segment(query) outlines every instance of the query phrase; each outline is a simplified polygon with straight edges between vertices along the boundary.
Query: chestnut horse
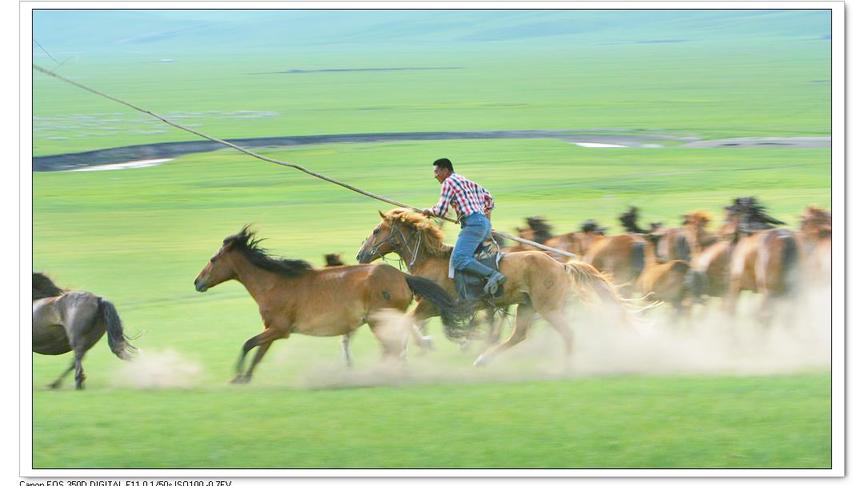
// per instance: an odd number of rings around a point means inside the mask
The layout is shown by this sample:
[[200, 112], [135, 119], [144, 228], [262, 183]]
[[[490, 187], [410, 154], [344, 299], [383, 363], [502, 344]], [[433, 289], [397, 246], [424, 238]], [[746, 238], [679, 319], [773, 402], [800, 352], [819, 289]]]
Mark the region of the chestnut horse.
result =
[[41, 273], [33, 272], [32, 327], [33, 351], [39, 354], [56, 355], [74, 351], [73, 363], [49, 386], [56, 389], [60, 387], [64, 378], [74, 369], [76, 389], [84, 389], [85, 376], [82, 361], [85, 354], [107, 331], [109, 347], [114, 354], [124, 360], [130, 359], [133, 348], [124, 334], [121, 320], [113, 304], [106, 299], [85, 291], [66, 291], [56, 286], [50, 278]]
[[[766, 214], [765, 209], [754, 196], [734, 199], [733, 205], [726, 207], [726, 220], [719, 232], [719, 237], [724, 238], [702, 252], [693, 264], [694, 273], [687, 283], [698, 282], [694, 292], [715, 295], [723, 292], [725, 286], [725, 309], [731, 314], [735, 313], [739, 294], [743, 290], [750, 290], [762, 294], [762, 300], [758, 316], [765, 323], [771, 317], [773, 306], [778, 298], [788, 295], [795, 287], [795, 271], [800, 260], [799, 247], [794, 234], [790, 230], [773, 227], [784, 223]], [[713, 279], [708, 276], [712, 269]]]
[[[225, 238], [221, 247], [200, 272], [194, 283], [199, 293], [228, 280], [238, 280], [258, 304], [265, 330], [246, 341], [236, 366], [237, 374], [232, 383], [249, 383], [255, 368], [275, 340], [287, 338], [294, 333], [316, 336], [343, 336], [343, 350], [347, 364], [351, 364], [348, 341], [355, 330], [367, 323], [381, 344], [384, 357], [401, 357], [405, 347], [404, 333], [388, 327], [380, 311], [390, 309], [404, 313], [411, 304], [415, 295], [442, 314], [442, 319], [451, 325], [455, 310], [454, 303], [445, 291], [429, 280], [405, 274], [387, 265], [354, 265], [314, 269], [306, 261], [275, 258], [259, 247], [252, 231], [246, 226], [238, 233]], [[254, 347], [258, 348], [248, 369], [244, 373], [243, 364], [246, 354]]]
[[[646, 238], [637, 234], [626, 234], [606, 236], [606, 228], [602, 228], [593, 219], [583, 223], [579, 231], [554, 236], [550, 235], [551, 228], [542, 217], [526, 218], [528, 228], [516, 228], [520, 236], [551, 247], [567, 251], [576, 255], [579, 260], [610, 276], [614, 285], [621, 286], [625, 295], [632, 293], [631, 286], [642, 272], [645, 264]], [[510, 252], [523, 251], [532, 251], [528, 244], [511, 247]], [[561, 262], [568, 262], [570, 257], [548, 253], [554, 259]]]
[[704, 211], [695, 211], [682, 216], [682, 226], [678, 228], [663, 228], [655, 232], [657, 237], [656, 255], [660, 261], [681, 260], [689, 262], [704, 249], [716, 242], [716, 236], [708, 232], [706, 227], [711, 221], [710, 215]]
[[813, 277], [809, 280], [811, 284], [824, 285], [830, 283], [831, 263], [831, 212], [814, 206], [808, 206], [801, 218], [800, 229], [798, 233], [798, 237], [801, 248], [802, 265], [806, 268], [807, 275]]
[[[517, 227], [516, 230], [518, 236], [547, 246], [576, 254], [579, 243], [575, 232], [568, 233], [560, 235], [551, 235], [552, 228], [543, 217], [537, 216], [526, 218], [527, 227]], [[506, 253], [525, 251], [539, 251], [536, 247], [519, 242], [517, 245], [505, 248]], [[569, 257], [553, 252], [545, 251], [549, 256], [558, 261], [565, 262], [569, 260]]]
[[[538, 314], [547, 320], [561, 336], [568, 357], [572, 354], [573, 334], [568, 323], [567, 304], [573, 300], [586, 301], [592, 295], [613, 306], [618, 312], [618, 318], [625, 324], [628, 318], [627, 307], [606, 277], [591, 266], [583, 263], [561, 264], [539, 250], [505, 254], [500, 262], [500, 270], [507, 278], [502, 294], [492, 303], [499, 308], [517, 304], [516, 320], [512, 334], [507, 340], [483, 352], [475, 361], [475, 366], [483, 365], [497, 355], [524, 340], [531, 325]], [[451, 296], [457, 296], [454, 281], [448, 278], [448, 265], [453, 247], [443, 244], [444, 234], [430, 219], [406, 209], [398, 208], [380, 214], [382, 220], [367, 238], [357, 254], [357, 260], [362, 263], [369, 263], [390, 253], [397, 253], [412, 274], [428, 278], [447, 290]], [[438, 315], [436, 309], [422, 299], [412, 315], [419, 321]]]

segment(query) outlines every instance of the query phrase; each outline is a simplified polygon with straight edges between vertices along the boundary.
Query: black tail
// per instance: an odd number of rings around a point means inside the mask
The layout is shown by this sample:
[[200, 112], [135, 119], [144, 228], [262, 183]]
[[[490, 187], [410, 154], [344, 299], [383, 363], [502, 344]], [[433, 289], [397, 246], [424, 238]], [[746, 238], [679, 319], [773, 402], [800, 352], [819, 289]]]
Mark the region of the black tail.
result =
[[794, 289], [795, 281], [794, 274], [797, 269], [798, 259], [798, 250], [797, 243], [791, 232], [783, 232], [780, 237], [783, 242], [782, 254], [781, 255], [782, 265], [781, 269], [783, 286], [783, 293], [787, 293]]
[[109, 345], [113, 353], [120, 358], [126, 360], [131, 359], [131, 353], [136, 349], [128, 341], [123, 331], [122, 322], [114, 305], [106, 299], [100, 298], [99, 305], [103, 318], [106, 324], [108, 337]]
[[644, 269], [645, 265], [645, 242], [638, 241], [633, 243], [630, 250], [630, 260], [632, 273], [631, 277], [635, 279], [639, 277]]
[[674, 245], [675, 245], [677, 254], [676, 259], [679, 259], [688, 262], [691, 260], [690, 249], [690, 245], [685, 236], [680, 234], [675, 237]]
[[457, 339], [463, 337], [469, 332], [471, 327], [470, 320], [470, 313], [465, 309], [461, 309], [457, 302], [442, 288], [431, 280], [420, 277], [405, 275], [406, 282], [413, 293], [436, 306], [439, 309], [446, 336], [451, 339]]

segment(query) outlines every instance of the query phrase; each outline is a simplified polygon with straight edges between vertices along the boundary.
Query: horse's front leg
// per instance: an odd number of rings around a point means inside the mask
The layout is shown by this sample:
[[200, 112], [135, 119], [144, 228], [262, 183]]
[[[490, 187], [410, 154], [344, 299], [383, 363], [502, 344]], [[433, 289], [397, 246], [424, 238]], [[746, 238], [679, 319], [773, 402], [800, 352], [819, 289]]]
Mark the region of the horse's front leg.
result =
[[486, 320], [489, 327], [489, 332], [487, 338], [487, 345], [490, 346], [497, 344], [500, 340], [501, 334], [503, 328], [504, 320], [503, 316], [497, 319], [496, 318], [496, 309], [492, 308], [486, 308]]
[[[247, 340], [244, 344], [239, 358], [235, 368], [236, 375], [231, 383], [240, 384], [247, 383], [250, 381], [253, 369], [263, 357], [273, 340], [282, 337], [272, 328], [268, 328], [263, 332]], [[255, 347], [259, 347], [248, 370], [243, 374], [243, 366], [246, 354]]]
[[348, 368], [353, 368], [353, 361], [350, 352], [350, 340], [354, 333], [353, 331], [349, 331], [349, 332], [342, 336], [341, 340], [342, 354]]
[[532, 324], [537, 313], [531, 304], [526, 302], [518, 305], [516, 313], [516, 319], [512, 334], [506, 341], [497, 345], [486, 351], [474, 361], [474, 366], [478, 367], [486, 365], [495, 356], [503, 351], [508, 349], [523, 341], [527, 336], [528, 331]]

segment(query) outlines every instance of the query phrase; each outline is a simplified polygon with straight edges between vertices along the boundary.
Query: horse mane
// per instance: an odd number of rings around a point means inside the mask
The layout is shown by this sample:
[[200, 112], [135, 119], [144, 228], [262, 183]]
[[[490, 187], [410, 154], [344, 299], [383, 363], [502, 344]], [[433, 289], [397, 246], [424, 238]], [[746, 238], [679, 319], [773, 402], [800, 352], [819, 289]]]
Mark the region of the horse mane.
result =
[[343, 266], [345, 265], [341, 258], [340, 254], [333, 253], [323, 255], [325, 258], [325, 266], [329, 267], [336, 266]]
[[596, 233], [604, 236], [607, 229], [602, 227], [593, 219], [589, 219], [582, 223], [580, 228], [583, 233], [587, 233], [591, 232]]
[[36, 300], [48, 297], [55, 297], [61, 295], [64, 291], [64, 290], [56, 286], [52, 280], [46, 275], [40, 272], [32, 272], [32, 300]]
[[255, 233], [246, 225], [237, 234], [226, 237], [223, 242], [223, 245], [232, 245], [232, 249], [239, 250], [254, 265], [258, 267], [281, 275], [287, 277], [297, 277], [304, 274], [312, 269], [312, 265], [305, 261], [279, 258], [269, 255], [268, 251], [259, 247], [259, 243], [264, 240], [255, 238]]
[[743, 197], [734, 199], [732, 206], [727, 206], [728, 217], [738, 216], [736, 231], [747, 234], [755, 231], [774, 228], [777, 225], [781, 225], [785, 223], [768, 215], [764, 206], [762, 206], [756, 198], [752, 197]]
[[396, 224], [401, 223], [411, 227], [421, 236], [420, 241], [420, 249], [425, 253], [435, 257], [445, 257], [449, 255], [452, 250], [452, 246], [444, 244], [444, 234], [442, 230], [434, 224], [432, 220], [423, 215], [404, 208], [396, 208], [383, 213], [384, 220], [392, 224]]
[[812, 205], [806, 208], [804, 213], [801, 218], [801, 230], [819, 236], [830, 236], [832, 223], [831, 216], [831, 212]]
[[533, 233], [533, 240], [538, 243], [543, 243], [552, 238], [552, 226], [541, 216], [536, 216], [532, 217], [527, 217], [525, 221]]
[[831, 212], [812, 205], [806, 208], [803, 216], [802, 217], [803, 222], [819, 225], [825, 224], [830, 225], [831, 223]]
[[621, 214], [618, 218], [622, 225], [628, 232], [633, 233], [644, 234], [649, 232], [639, 227], [637, 223], [639, 209], [634, 206], [630, 206], [627, 212]]

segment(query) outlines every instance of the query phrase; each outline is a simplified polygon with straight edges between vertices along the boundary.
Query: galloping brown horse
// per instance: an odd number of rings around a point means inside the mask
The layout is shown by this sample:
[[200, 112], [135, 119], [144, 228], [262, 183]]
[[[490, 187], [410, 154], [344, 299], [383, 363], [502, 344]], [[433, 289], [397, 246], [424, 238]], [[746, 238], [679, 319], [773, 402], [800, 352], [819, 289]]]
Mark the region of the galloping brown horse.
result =
[[[507, 278], [502, 295], [494, 299], [494, 306], [501, 307], [517, 304], [516, 320], [512, 335], [504, 342], [487, 350], [474, 361], [477, 366], [487, 363], [492, 357], [524, 340], [534, 319], [538, 314], [547, 320], [561, 336], [568, 356], [572, 353], [573, 335], [568, 322], [567, 304], [573, 300], [587, 301], [593, 295], [614, 306], [619, 313], [615, 316], [623, 322], [627, 321], [628, 315], [625, 304], [605, 276], [589, 265], [582, 263], [561, 264], [542, 252], [526, 251], [504, 255], [500, 263], [500, 270]], [[360, 263], [369, 263], [390, 253], [397, 253], [412, 274], [428, 278], [447, 290], [453, 297], [457, 295], [453, 281], [448, 278], [448, 263], [453, 248], [443, 243], [443, 232], [424, 216], [399, 208], [380, 214], [382, 221], [375, 227], [358, 252], [357, 258]], [[436, 310], [423, 299], [414, 311], [414, 317], [421, 321], [438, 314]]]
[[[552, 228], [544, 218], [539, 216], [525, 218], [527, 227], [516, 227], [517, 236], [554, 248], [576, 254], [578, 249], [577, 232], [572, 232], [554, 236], [551, 232]], [[539, 251], [536, 247], [519, 242], [517, 245], [504, 249], [509, 253], [524, 251]], [[549, 256], [558, 261], [563, 262], [568, 261], [569, 257], [553, 252], [545, 251]]]
[[[579, 231], [551, 236], [551, 226], [541, 217], [526, 218], [528, 228], [516, 228], [520, 236], [551, 247], [567, 251], [576, 255], [579, 260], [610, 276], [613, 283], [623, 289], [622, 293], [628, 295], [633, 292], [630, 287], [642, 272], [645, 264], [646, 238], [641, 235], [635, 234], [626, 234], [606, 236], [606, 228], [603, 228], [592, 219], [583, 223]], [[510, 252], [521, 251], [532, 251], [528, 244], [511, 247]], [[554, 259], [561, 262], [567, 262], [571, 258], [549, 252], [548, 254]]]
[[830, 282], [831, 264], [831, 212], [814, 206], [808, 206], [802, 216], [798, 237], [801, 249], [802, 264], [805, 268], [808, 276], [812, 276], [810, 283], [816, 285], [825, 285]]
[[647, 259], [654, 253], [646, 231], [640, 229], [636, 223], [636, 218], [638, 211], [634, 206], [626, 213], [622, 214], [619, 219], [630, 233], [607, 236], [597, 236], [592, 234], [593, 222], [586, 222], [582, 227], [581, 241], [578, 250], [582, 251], [582, 261], [595, 267], [602, 272], [611, 275], [613, 282], [622, 288], [622, 294], [629, 297], [633, 290], [632, 286], [639, 277], [645, 268]]
[[[714, 295], [725, 292], [725, 307], [729, 313], [735, 314], [739, 293], [743, 290], [750, 290], [762, 294], [762, 302], [758, 315], [766, 323], [777, 298], [787, 295], [794, 289], [794, 274], [799, 262], [799, 246], [793, 233], [786, 229], [778, 229], [773, 226], [784, 223], [766, 214], [765, 209], [753, 196], [734, 199], [732, 206], [726, 207], [726, 219], [718, 234], [722, 239], [702, 252], [694, 262], [693, 273], [688, 280], [689, 284], [697, 283], [690, 289], [697, 293]], [[714, 279], [710, 278], [709, 270], [713, 268]]]
[[[405, 334], [399, 330], [392, 334], [380, 312], [389, 308], [404, 313], [412, 302], [415, 295], [442, 314], [442, 319], [453, 325], [451, 319], [455, 314], [454, 302], [445, 291], [429, 280], [405, 274], [388, 265], [356, 265], [314, 269], [306, 261], [275, 258], [259, 247], [252, 231], [246, 226], [239, 233], [225, 238], [221, 247], [195, 278], [195, 289], [201, 292], [228, 280], [239, 280], [258, 304], [265, 330], [244, 343], [236, 368], [234, 383], [247, 383], [251, 378], [254, 369], [275, 340], [289, 337], [293, 333], [316, 336], [343, 336], [343, 350], [347, 364], [351, 363], [348, 344], [351, 334], [363, 324], [368, 324], [381, 345], [384, 357], [401, 357], [405, 347]], [[244, 373], [243, 364], [246, 354], [254, 347], [258, 348], [251, 364]]]
[[662, 228], [657, 231], [656, 254], [660, 261], [681, 260], [689, 262], [704, 249], [716, 242], [716, 236], [708, 232], [706, 228], [712, 219], [706, 211], [695, 211], [682, 216], [682, 226], [678, 228]]

